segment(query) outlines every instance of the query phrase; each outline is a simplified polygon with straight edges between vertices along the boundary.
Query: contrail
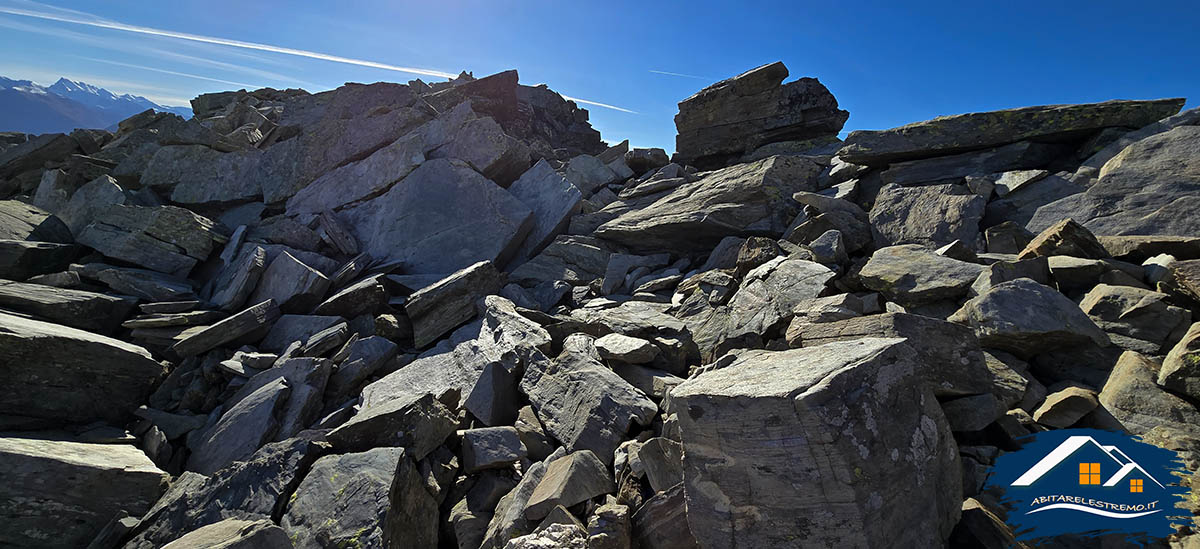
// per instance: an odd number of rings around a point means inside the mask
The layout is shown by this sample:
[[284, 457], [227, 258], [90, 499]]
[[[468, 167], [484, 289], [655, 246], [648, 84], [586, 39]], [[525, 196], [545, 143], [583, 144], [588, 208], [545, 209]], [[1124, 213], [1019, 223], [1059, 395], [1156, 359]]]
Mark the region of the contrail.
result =
[[262, 87], [257, 85], [219, 79], [193, 74], [162, 69], [141, 65], [119, 62], [105, 59], [79, 56], [79, 58], [91, 61], [155, 72], [172, 75], [185, 77], [209, 81], [243, 87], [249, 89], [256, 89]]
[[45, 13], [6, 7], [0, 7], [1, 13], [83, 25], [107, 29], [221, 45], [290, 55], [407, 73], [444, 78], [455, 78], [455, 74], [439, 71], [399, 66], [284, 47], [177, 32], [99, 20], [89, 20], [76, 17]]
[[[121, 31], [254, 50], [283, 54], [373, 68], [426, 76], [451, 79], [456, 78], [456, 74], [434, 70], [400, 66], [309, 51], [265, 44], [178, 32], [132, 25], [99, 19], [49, 13], [9, 7], [0, 7], [0, 13]], [[575, 98], [568, 98], [576, 102], [636, 114], [634, 111], [603, 103]]]
[[587, 104], [633, 114], [639, 114], [635, 111], [631, 110], [607, 104], [571, 97], [560, 93], [559, 95], [565, 99], [579, 103]]
[[647, 72], [658, 74], [697, 79], [704, 80], [711, 80], [710, 78], [699, 76], [680, 73], [664, 71], [654, 70], [650, 70]]

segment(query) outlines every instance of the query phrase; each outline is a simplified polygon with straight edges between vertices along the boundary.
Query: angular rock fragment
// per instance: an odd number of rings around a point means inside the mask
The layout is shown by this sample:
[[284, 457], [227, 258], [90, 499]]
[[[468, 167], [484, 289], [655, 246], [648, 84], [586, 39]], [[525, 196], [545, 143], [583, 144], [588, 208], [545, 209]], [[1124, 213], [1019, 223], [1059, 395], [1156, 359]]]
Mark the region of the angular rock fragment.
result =
[[1022, 259], [1045, 256], [1067, 256], [1088, 259], [1103, 259], [1108, 257], [1108, 252], [1087, 229], [1070, 219], [1065, 219], [1040, 232], [1019, 254], [1017, 258]]
[[567, 454], [562, 458], [551, 462], [530, 497], [524, 513], [527, 519], [538, 520], [546, 516], [552, 508], [558, 505], [568, 507], [614, 490], [614, 485], [605, 465], [590, 450], [583, 450]]
[[938, 255], [920, 245], [908, 244], [879, 249], [875, 252], [861, 270], [859, 275], [865, 287], [879, 292], [889, 299], [906, 306], [924, 305], [943, 300], [956, 299], [966, 294], [968, 289], [983, 270], [983, 266], [965, 262]]
[[[788, 351], [746, 351], [729, 366], [701, 374], [671, 391], [671, 410], [678, 415], [683, 451], [684, 487], [688, 523], [697, 540], [723, 547], [796, 544], [943, 545], [960, 515], [961, 473], [955, 444], [937, 402], [913, 374], [912, 350], [900, 339], [865, 339]], [[885, 516], [871, 510], [885, 507], [892, 510]], [[849, 477], [835, 471], [859, 471]]]
[[1018, 356], [1027, 357], [1046, 351], [1067, 346], [1090, 343], [1103, 347], [1108, 345], [1109, 339], [1077, 305], [1059, 292], [1025, 278], [995, 285], [984, 294], [968, 301], [949, 320], [972, 327], [983, 346], [1008, 351]]
[[1176, 113], [1183, 105], [1182, 99], [1162, 99], [1151, 101], [1110, 101], [1090, 104], [1037, 106], [997, 111], [945, 116], [888, 130], [851, 132], [838, 154], [844, 161], [873, 166], [909, 159], [958, 153], [1036, 138], [1043, 139], [1074, 135], [1109, 126], [1141, 127]]
[[441, 280], [414, 293], [405, 304], [405, 311], [413, 326], [414, 345], [418, 348], [425, 347], [473, 317], [476, 311], [475, 304], [482, 297], [499, 292], [505, 280], [490, 262], [482, 261], [462, 269]]
[[347, 287], [327, 298], [312, 310], [312, 315], [325, 316], [339, 316], [345, 318], [354, 318], [361, 315], [376, 312], [387, 305], [389, 297], [388, 291], [383, 284], [383, 275], [377, 275], [362, 280], [352, 285]]
[[472, 429], [462, 432], [463, 471], [469, 474], [488, 469], [507, 466], [524, 458], [527, 451], [519, 436], [517, 429], [513, 427], [489, 427], [491, 428]]
[[817, 191], [817, 178], [822, 168], [811, 160], [799, 157], [774, 156], [754, 163], [737, 165], [707, 174], [704, 178], [680, 186], [673, 191], [647, 205], [623, 214], [597, 228], [594, 235], [626, 246], [636, 251], [669, 251], [677, 253], [689, 251], [710, 251], [723, 237], [760, 235], [777, 237], [786, 230], [798, 211], [789, 199], [795, 191]]
[[228, 409], [212, 427], [205, 430], [192, 446], [192, 453], [187, 462], [188, 469], [208, 476], [233, 462], [242, 460], [250, 456], [264, 444], [271, 441], [279, 426], [278, 414], [286, 403], [290, 392], [289, 384], [281, 378], [262, 386]]
[[1200, 411], [1190, 402], [1156, 384], [1156, 378], [1160, 377], [1159, 364], [1149, 357], [1132, 351], [1126, 351], [1121, 355], [1098, 396], [1099, 403], [1133, 434], [1144, 434], [1157, 427], [1163, 426], [1187, 430], [1192, 429], [1200, 420]]
[[589, 450], [606, 463], [613, 459], [613, 453], [634, 421], [647, 426], [657, 411], [657, 406], [643, 394], [603, 365], [590, 337], [580, 334], [568, 337], [563, 346], [563, 352], [552, 361], [543, 357], [535, 358], [527, 367], [519, 387], [529, 398], [550, 433], [572, 451]]
[[258, 345], [261, 350], [269, 352], [280, 352], [293, 342], [305, 342], [313, 335], [324, 330], [346, 321], [341, 316], [287, 315], [281, 315]]
[[294, 547], [325, 547], [334, 544], [351, 547], [383, 547], [385, 520], [389, 504], [388, 494], [400, 461], [406, 458], [404, 448], [378, 448], [364, 452], [326, 456], [317, 460], [298, 487], [280, 523], [291, 539]]
[[184, 209], [171, 206], [148, 207], [113, 205], [95, 217], [93, 222], [81, 230], [77, 240], [109, 257], [126, 261], [157, 271], [178, 276], [186, 276], [197, 263], [206, 259], [217, 242], [224, 242], [226, 238], [215, 232], [213, 222]]
[[171, 347], [172, 352], [182, 357], [193, 356], [237, 340], [244, 337], [250, 337], [257, 333], [264, 333], [281, 315], [273, 299], [256, 304], [230, 317], [189, 335]]
[[294, 546], [284, 530], [269, 520], [263, 519], [255, 521], [227, 519], [220, 522], [199, 528], [164, 546], [163, 549], [185, 549], [197, 547], [203, 547], [215, 549], [288, 549]]
[[64, 289], [36, 284], [29, 284], [0, 280], [0, 307], [12, 311], [29, 314], [68, 326], [98, 333], [110, 334], [131, 313], [134, 302], [130, 299], [79, 290]]
[[323, 300], [331, 282], [321, 273], [310, 267], [287, 252], [283, 252], [274, 258], [263, 272], [254, 292], [250, 298], [250, 302], [257, 303], [271, 299], [278, 305], [281, 312], [288, 313], [305, 313], [311, 310]]
[[679, 103], [679, 112], [675, 118], [678, 135], [676, 140], [677, 162], [695, 165], [705, 170], [724, 166], [728, 160], [735, 159], [768, 143], [836, 136], [849, 116], [847, 112], [839, 109], [835, 97], [816, 78], [802, 78], [787, 84], [781, 84], [790, 74], [781, 61], [761, 66], [708, 87]]
[[632, 364], [642, 364], [650, 362], [659, 354], [660, 350], [647, 340], [614, 333], [599, 338], [594, 342], [601, 359], [615, 360]]
[[1157, 354], [1172, 342], [1191, 325], [1191, 311], [1168, 304], [1169, 295], [1129, 286], [1116, 286], [1098, 283], [1081, 301], [1079, 307], [1103, 330], [1108, 333], [1113, 343], [1124, 348]]
[[936, 185], [907, 188], [894, 185], [882, 187], [869, 214], [876, 246], [880, 248], [901, 244], [919, 244], [933, 248], [945, 245], [956, 240], [973, 243], [978, 233], [979, 222], [983, 216], [986, 200], [957, 185]]
[[84, 185], [74, 192], [66, 203], [55, 214], [66, 224], [73, 234], [79, 235], [83, 229], [105, 211], [110, 205], [126, 203], [127, 198], [122, 189], [113, 178], [106, 175], [98, 178]]
[[1060, 429], [1072, 426], [1085, 415], [1100, 405], [1095, 392], [1081, 387], [1068, 387], [1047, 396], [1044, 402], [1033, 413], [1034, 420], [1049, 427]]
[[601, 240], [584, 236], [558, 236], [555, 241], [534, 257], [513, 270], [509, 276], [510, 280], [528, 287], [542, 282], [560, 280], [575, 286], [587, 285], [593, 280], [603, 278], [613, 250], [609, 244]]
[[421, 274], [453, 272], [485, 259], [503, 267], [513, 256], [532, 226], [531, 210], [509, 193], [480, 175], [463, 162], [457, 160], [437, 159], [427, 161], [382, 195], [341, 211], [340, 216], [363, 247], [362, 251], [381, 261], [396, 261], [408, 273]]
[[1163, 361], [1157, 377], [1157, 383], [1163, 387], [1193, 398], [1200, 396], [1200, 322], [1191, 325], [1185, 334], [1180, 340], [1169, 352]]
[[76, 423], [84, 423], [101, 419], [122, 424], [136, 408], [145, 402], [153, 388], [166, 372], [164, 366], [153, 360], [149, 352], [141, 347], [99, 335], [68, 327], [0, 313], [0, 377], [6, 380], [7, 389], [0, 394], [0, 413]]
[[430, 393], [417, 398], [396, 398], [377, 405], [365, 407], [348, 421], [327, 435], [331, 443], [340, 451], [362, 451], [385, 446], [404, 446], [414, 458], [423, 457], [438, 446], [456, 430], [457, 422], [451, 412]]
[[79, 247], [72, 245], [46, 242], [0, 239], [0, 278], [22, 281], [35, 276], [63, 271], [79, 253]]
[[87, 443], [49, 438], [29, 438], [7, 435], [0, 438], [0, 474], [5, 479], [0, 488], [0, 544], [16, 547], [37, 547], [70, 548], [86, 546], [121, 509], [138, 517], [149, 510], [166, 488], [170, 476], [156, 467], [142, 451], [132, 445]]
[[218, 309], [226, 311], [232, 311], [240, 309], [250, 297], [251, 293], [257, 288], [263, 272], [266, 267], [266, 251], [263, 247], [246, 244], [242, 246], [236, 257], [221, 272], [213, 283], [214, 291], [209, 301]]

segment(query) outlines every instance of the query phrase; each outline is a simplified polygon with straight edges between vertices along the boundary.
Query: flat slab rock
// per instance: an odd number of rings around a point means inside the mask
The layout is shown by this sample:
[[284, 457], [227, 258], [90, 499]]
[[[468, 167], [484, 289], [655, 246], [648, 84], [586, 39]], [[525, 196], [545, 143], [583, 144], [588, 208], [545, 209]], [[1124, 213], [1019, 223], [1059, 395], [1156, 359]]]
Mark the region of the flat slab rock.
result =
[[74, 548], [86, 546], [121, 509], [137, 517], [148, 511], [166, 489], [170, 476], [159, 468], [138, 448], [132, 445], [83, 443], [74, 441], [1, 436], [0, 441], [0, 475], [5, 479], [0, 485], [0, 545], [18, 547]]
[[133, 299], [85, 291], [59, 288], [37, 284], [29, 284], [0, 280], [0, 307], [19, 312], [30, 314], [68, 326], [100, 333], [111, 333], [131, 313], [134, 303]]
[[1186, 100], [1177, 98], [1148, 101], [1111, 101], [1087, 104], [1036, 106], [996, 111], [944, 116], [887, 130], [850, 132], [837, 156], [848, 162], [876, 166], [903, 160], [951, 154], [1001, 145], [1027, 139], [1082, 135], [1088, 131], [1112, 126], [1138, 128], [1177, 113]]
[[421, 348], [434, 342], [439, 338], [475, 316], [477, 300], [487, 295], [499, 292], [504, 282], [504, 278], [489, 261], [482, 261], [462, 269], [441, 280], [414, 293], [405, 304], [405, 310], [413, 326], [414, 347]]
[[0, 413], [82, 423], [103, 419], [119, 424], [128, 419], [130, 414], [146, 401], [154, 387], [167, 371], [144, 348], [107, 337], [60, 325], [0, 313], [0, 375], [5, 381], [7, 389], [0, 394]]
[[697, 540], [709, 540], [712, 547], [817, 546], [943, 546], [960, 515], [961, 473], [957, 449], [938, 403], [914, 374], [913, 351], [900, 339], [865, 339], [790, 351], [747, 351], [728, 367], [706, 372], [680, 385], [671, 392], [670, 411], [677, 414], [683, 450], [683, 471], [688, 523]]

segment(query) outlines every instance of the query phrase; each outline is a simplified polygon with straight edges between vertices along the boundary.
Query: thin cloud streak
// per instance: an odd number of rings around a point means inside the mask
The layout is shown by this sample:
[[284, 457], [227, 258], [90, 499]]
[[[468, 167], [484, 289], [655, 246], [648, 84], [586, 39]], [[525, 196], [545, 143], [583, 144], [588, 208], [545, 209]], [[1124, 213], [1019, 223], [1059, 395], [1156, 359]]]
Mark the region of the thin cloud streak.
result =
[[257, 89], [263, 87], [258, 85], [219, 79], [193, 74], [174, 71], [152, 67], [97, 58], [78, 56], [80, 58], [90, 61], [137, 69], [190, 78], [203, 80], [232, 85], [252, 89]]
[[710, 78], [699, 76], [680, 73], [664, 71], [654, 70], [650, 70], [647, 72], [658, 74], [695, 79], [704, 80], [711, 80]]
[[560, 93], [559, 95], [565, 99], [576, 102], [610, 109], [632, 114], [640, 114], [635, 111], [607, 104], [571, 97]]
[[[456, 74], [442, 71], [400, 66], [309, 51], [272, 45], [206, 36], [131, 25], [103, 19], [88, 13], [70, 10], [67, 15], [15, 8], [0, 7], [0, 13], [6, 14], [128, 32], [252, 50], [262, 51], [405, 73], [451, 79], [456, 78]], [[563, 97], [577, 102], [637, 115], [636, 111], [600, 102], [564, 96]], [[171, 73], [160, 69], [150, 69], [156, 71]], [[197, 76], [180, 73], [181, 76]], [[231, 82], [209, 79], [225, 83]], [[233, 83], [240, 86], [244, 84]]]
[[184, 33], [131, 25], [97, 19], [85, 19], [75, 16], [66, 16], [29, 10], [0, 7], [0, 13], [89, 26], [100, 28], [220, 45], [296, 56], [420, 75], [444, 78], [455, 78], [455, 74], [439, 71], [393, 65], [296, 49], [264, 44]]

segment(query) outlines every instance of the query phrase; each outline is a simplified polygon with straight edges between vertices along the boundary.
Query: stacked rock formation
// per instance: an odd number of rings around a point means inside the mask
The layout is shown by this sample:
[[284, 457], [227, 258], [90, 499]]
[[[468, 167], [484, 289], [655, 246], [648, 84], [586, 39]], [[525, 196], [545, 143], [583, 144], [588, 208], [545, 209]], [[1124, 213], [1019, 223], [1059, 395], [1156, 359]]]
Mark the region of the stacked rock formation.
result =
[[783, 84], [787, 68], [774, 63], [717, 84], [680, 103], [677, 162], [660, 149], [606, 148], [580, 108], [546, 88], [521, 86], [515, 72], [432, 83], [348, 85], [325, 93], [269, 89], [204, 95], [193, 101], [195, 119], [146, 112], [122, 122], [118, 130], [0, 138], [0, 376], [0, 545], [24, 547], [456, 547], [465, 549], [900, 546], [1006, 547], [1016, 542], [982, 483], [992, 462], [1030, 432], [1075, 427], [1124, 430], [1181, 453], [1193, 472], [1200, 466], [1200, 322], [1200, 111], [1182, 112], [1182, 99], [1036, 107], [959, 115], [835, 139], [847, 115], [815, 79]]

